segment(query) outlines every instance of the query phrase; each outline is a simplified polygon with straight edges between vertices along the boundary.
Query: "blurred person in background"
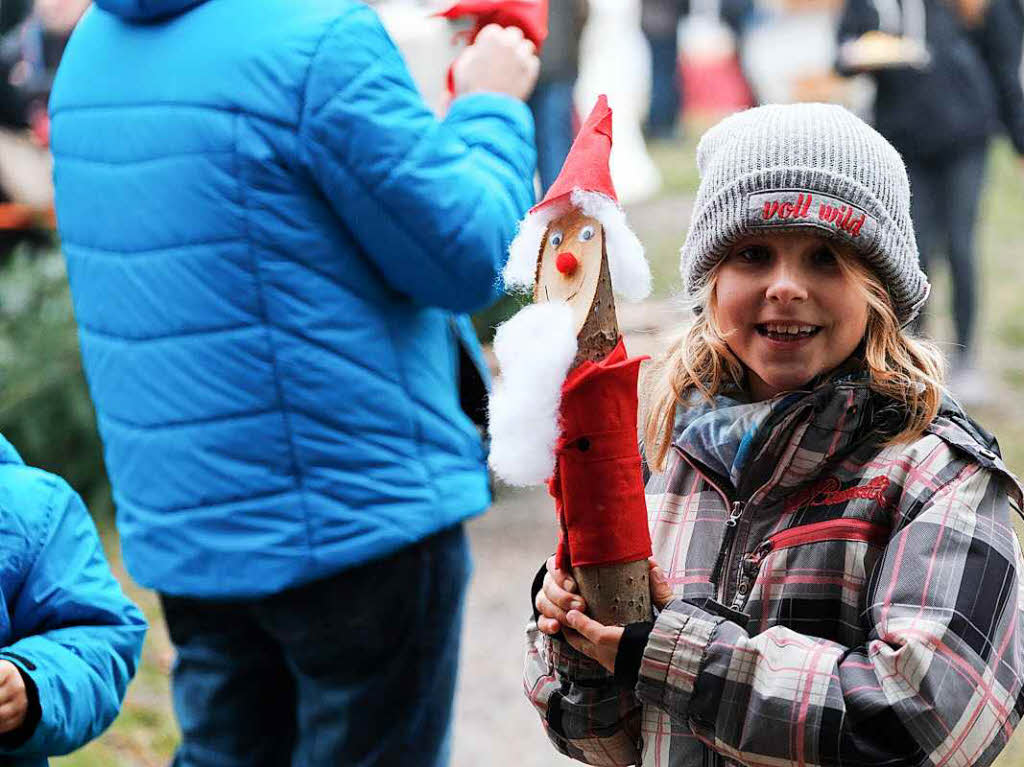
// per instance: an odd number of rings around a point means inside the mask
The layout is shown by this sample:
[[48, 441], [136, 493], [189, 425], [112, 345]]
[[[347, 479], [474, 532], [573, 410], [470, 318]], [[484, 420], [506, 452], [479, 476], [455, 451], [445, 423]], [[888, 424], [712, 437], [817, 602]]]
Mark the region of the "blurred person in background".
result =
[[49, 124], [47, 105], [54, 76], [70, 34], [89, 4], [88, 0], [38, 0], [34, 4], [2, 3], [0, 42], [0, 200], [22, 204], [41, 212], [51, 210], [53, 203], [52, 166], [49, 151]]
[[[641, 27], [651, 51], [651, 91], [650, 106], [645, 131], [648, 138], [667, 139], [676, 137], [678, 120], [683, 108], [684, 95], [679, 69], [679, 48], [678, 39], [680, 20], [686, 15], [693, 12], [696, 3], [691, 0], [641, 0]], [[711, 4], [717, 15], [739, 40], [744, 22], [753, 9], [753, 0], [719, 0]]]
[[474, 420], [483, 390], [480, 351], [465, 313], [493, 302], [507, 244], [532, 199], [535, 156], [532, 120], [526, 105], [540, 63], [519, 30], [488, 26], [454, 66], [455, 99], [440, 122], [425, 106], [399, 53], [371, 7], [354, 0], [260, 0], [257, 13], [251, 0], [98, 0], [70, 41], [50, 99], [58, 215], [85, 368], [104, 444], [126, 567], [137, 581], [159, 592], [176, 654], [172, 697], [183, 737], [175, 767], [247, 765], [445, 765], [464, 596], [471, 565], [462, 523], [490, 504], [484, 449]]
[[548, 36], [541, 54], [541, 67], [537, 85], [529, 101], [536, 127], [537, 165], [543, 191], [547, 190], [555, 180], [567, 155], [575, 134], [573, 127], [574, 116], [573, 93], [579, 69], [580, 38], [588, 16], [588, 0], [549, 0]]
[[[1021, 83], [1021, 56], [1024, 37], [1024, 9], [1019, 0], [847, 0], [837, 31], [840, 45], [877, 30], [925, 44], [929, 61], [917, 66], [889, 66], [870, 70], [877, 85], [875, 127], [898, 149], [906, 163], [912, 191], [912, 214], [923, 268], [930, 272], [940, 254], [945, 254], [950, 268], [953, 317], [957, 344], [951, 358], [950, 388], [966, 405], [984, 402], [989, 396], [987, 381], [976, 365], [975, 337], [978, 296], [978, 280], [974, 245], [975, 229], [990, 137], [1003, 126], [1018, 155], [1024, 156], [1024, 94]], [[840, 58], [838, 68], [845, 75], [860, 71]], [[916, 328], [923, 330], [923, 315]]]

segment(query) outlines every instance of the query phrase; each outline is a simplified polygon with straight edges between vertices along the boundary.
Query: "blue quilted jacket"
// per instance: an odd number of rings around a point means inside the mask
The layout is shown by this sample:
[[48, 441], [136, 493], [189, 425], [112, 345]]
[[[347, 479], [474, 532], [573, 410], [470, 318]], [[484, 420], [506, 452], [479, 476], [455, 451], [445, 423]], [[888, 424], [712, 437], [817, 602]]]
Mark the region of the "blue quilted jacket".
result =
[[349, 0], [99, 0], [77, 28], [63, 60], [50, 102], [58, 217], [87, 373], [115, 495], [126, 563], [137, 581], [168, 594], [207, 598], [259, 597], [378, 558], [482, 511], [490, 503], [481, 440], [459, 402], [460, 349], [480, 355], [464, 315], [495, 299], [506, 246], [533, 196], [532, 121], [524, 104], [494, 93], [461, 97], [440, 122], [424, 107], [399, 53], [369, 6]]
[[47, 756], [71, 752], [99, 735], [116, 717], [128, 684], [135, 673], [147, 626], [141, 612], [127, 599], [111, 573], [93, 522], [78, 495], [60, 478], [24, 464], [12, 446], [0, 436], [0, 586], [0, 660], [11, 662], [29, 677], [38, 695], [38, 708], [32, 706], [23, 729], [0, 736], [0, 764], [10, 767], [40, 767], [47, 764]]

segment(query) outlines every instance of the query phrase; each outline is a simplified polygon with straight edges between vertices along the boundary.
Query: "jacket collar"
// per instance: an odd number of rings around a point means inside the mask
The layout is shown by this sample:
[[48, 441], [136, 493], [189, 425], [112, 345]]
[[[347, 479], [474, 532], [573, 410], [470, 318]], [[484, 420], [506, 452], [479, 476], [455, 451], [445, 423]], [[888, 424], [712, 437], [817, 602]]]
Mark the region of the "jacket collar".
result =
[[789, 491], [816, 477], [823, 467], [870, 440], [877, 445], [898, 431], [905, 417], [904, 409], [896, 402], [871, 391], [866, 374], [860, 366], [845, 366], [824, 380], [813, 382], [808, 390], [788, 393], [757, 403], [743, 402], [737, 393], [719, 396], [713, 403], [701, 402], [679, 410], [673, 444], [726, 485], [738, 500], [748, 501], [753, 495], [768, 497]]

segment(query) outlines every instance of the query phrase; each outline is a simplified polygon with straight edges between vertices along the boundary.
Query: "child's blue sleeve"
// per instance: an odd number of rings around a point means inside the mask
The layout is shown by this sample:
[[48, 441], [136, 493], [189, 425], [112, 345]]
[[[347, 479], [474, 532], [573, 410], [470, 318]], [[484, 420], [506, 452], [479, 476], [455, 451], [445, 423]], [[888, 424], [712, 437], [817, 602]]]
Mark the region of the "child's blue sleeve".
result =
[[139, 609], [126, 597], [108, 567], [95, 526], [78, 495], [59, 479], [47, 508], [34, 558], [27, 561], [27, 573], [19, 591], [6, 595], [13, 637], [21, 637], [0, 651], [0, 658], [14, 663], [36, 684], [42, 716], [30, 738], [15, 749], [0, 749], [0, 753], [55, 755], [70, 752], [98, 736], [116, 718], [129, 681], [134, 676], [147, 625]]

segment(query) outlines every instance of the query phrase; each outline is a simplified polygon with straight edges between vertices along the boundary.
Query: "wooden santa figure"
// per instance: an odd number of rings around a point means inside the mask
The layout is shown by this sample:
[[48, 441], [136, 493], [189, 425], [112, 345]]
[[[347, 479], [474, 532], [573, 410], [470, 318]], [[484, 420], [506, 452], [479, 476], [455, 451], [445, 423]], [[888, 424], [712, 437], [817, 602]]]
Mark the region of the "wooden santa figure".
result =
[[637, 376], [642, 358], [628, 358], [618, 330], [614, 293], [635, 301], [649, 295], [651, 279], [642, 246], [628, 226], [607, 167], [612, 144], [612, 112], [602, 95], [576, 137], [560, 174], [543, 200], [528, 212], [512, 244], [504, 276], [507, 289], [531, 289], [534, 301], [498, 328], [494, 345], [503, 376], [490, 402], [491, 464], [497, 475], [514, 486], [547, 483], [555, 500], [560, 532], [557, 556], [561, 569], [574, 574], [592, 617], [604, 624], [623, 624], [650, 619], [647, 559], [651, 553], [637, 434]]

